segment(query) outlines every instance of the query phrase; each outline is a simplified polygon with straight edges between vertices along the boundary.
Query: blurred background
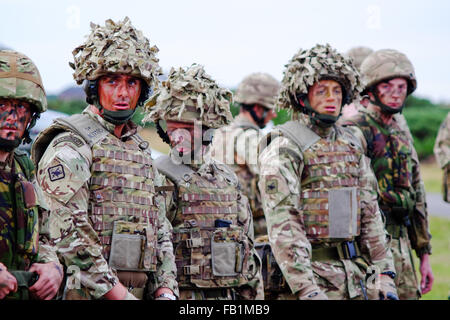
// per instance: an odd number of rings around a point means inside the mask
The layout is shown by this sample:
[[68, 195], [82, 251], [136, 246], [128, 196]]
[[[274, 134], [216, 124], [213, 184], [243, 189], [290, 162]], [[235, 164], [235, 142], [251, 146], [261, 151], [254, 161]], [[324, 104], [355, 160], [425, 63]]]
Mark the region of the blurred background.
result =
[[[83, 42], [90, 29], [90, 23], [103, 24], [106, 19], [121, 20], [128, 15], [134, 26], [141, 30], [151, 43], [160, 49], [158, 56], [165, 75], [173, 67], [186, 67], [194, 63], [203, 64], [207, 72], [222, 86], [234, 90], [243, 77], [253, 72], [267, 72], [281, 81], [285, 64], [301, 48], [307, 48], [319, 43], [328, 43], [342, 53], [356, 46], [366, 46], [375, 49], [393, 48], [405, 53], [415, 66], [419, 89], [408, 98], [404, 113], [415, 140], [415, 146], [421, 161], [421, 168], [427, 194], [433, 250], [431, 259], [435, 280], [433, 290], [423, 299], [447, 299], [450, 288], [450, 204], [443, 202], [441, 194], [442, 174], [432, 153], [437, 132], [450, 107], [450, 2], [434, 0], [428, 1], [409, 0], [386, 1], [382, 0], [356, 1], [250, 0], [208, 1], [204, 0], [164, 1], [112, 0], [104, 1], [68, 0], [53, 1], [1, 0], [2, 16], [0, 23], [0, 47], [17, 50], [29, 56], [39, 68], [48, 96], [50, 112], [46, 112], [38, 122], [34, 134], [47, 127], [56, 116], [81, 112], [86, 105], [83, 91], [74, 83], [68, 62], [72, 60], [72, 50]], [[168, 146], [163, 143], [152, 126], [148, 124], [141, 133], [149, 141], [155, 155], [168, 152]], [[289, 119], [289, 115], [280, 111], [271, 125], [281, 124]], [[138, 124], [142, 118], [142, 112], [137, 112], [134, 119]], [[237, 115], [238, 107], [231, 105], [233, 115]]]

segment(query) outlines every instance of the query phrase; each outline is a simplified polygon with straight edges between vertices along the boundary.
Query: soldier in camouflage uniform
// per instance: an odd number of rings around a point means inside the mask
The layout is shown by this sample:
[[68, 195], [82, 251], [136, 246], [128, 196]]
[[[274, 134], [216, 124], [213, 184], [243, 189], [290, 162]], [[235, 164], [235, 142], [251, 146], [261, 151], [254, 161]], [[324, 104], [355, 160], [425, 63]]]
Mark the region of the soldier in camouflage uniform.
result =
[[150, 46], [148, 39], [135, 29], [128, 18], [116, 23], [107, 19], [105, 26], [91, 24], [92, 31], [85, 43], [74, 50], [74, 78], [80, 85], [83, 81], [89, 106], [80, 114], [58, 119], [47, 129], [39, 135], [32, 149], [33, 160], [38, 164], [37, 179], [50, 205], [49, 232], [68, 273], [64, 298], [69, 300], [80, 299], [92, 299], [131, 300], [147, 298], [174, 299], [178, 292], [176, 278], [176, 270], [171, 239], [171, 226], [165, 216], [164, 199], [159, 188], [164, 182], [153, 164], [148, 144], [137, 133], [137, 126], [130, 120], [137, 106], [142, 104], [148, 97], [150, 88], [156, 85], [160, 69], [156, 55], [158, 49]]
[[[346, 119], [350, 118], [354, 116], [358, 113], [359, 109], [367, 107], [369, 100], [367, 96], [363, 96], [361, 100], [355, 101], [349, 104], [344, 106], [342, 112], [342, 117], [336, 122], [340, 125], [345, 123]], [[356, 68], [361, 72], [361, 67], [362, 63], [366, 57], [373, 53], [373, 50], [367, 47], [361, 46], [359, 47], [355, 47], [346, 52], [346, 56], [351, 58]], [[398, 113], [393, 116], [399, 127], [407, 134], [412, 138], [412, 135], [408, 126], [405, 118], [402, 113]], [[418, 157], [414, 157], [413, 160], [417, 163], [419, 163]]]
[[[301, 50], [294, 56], [286, 67], [278, 100], [279, 107], [293, 111], [296, 119], [276, 128], [261, 141], [259, 162], [261, 178], [259, 183], [267, 225], [270, 245], [285, 282], [271, 286], [279, 291], [272, 293], [271, 299], [396, 299], [396, 291], [393, 278], [394, 267], [376, 198], [376, 182], [370, 167], [369, 159], [365, 157], [357, 141], [347, 129], [335, 125], [342, 106], [356, 96], [362, 88], [359, 75], [349, 59], [345, 58], [328, 45], [318, 45], [308, 50]], [[275, 272], [269, 275], [271, 281], [280, 281]]]
[[[39, 189], [36, 183], [34, 167], [27, 154], [16, 149], [23, 140], [28, 144], [31, 140], [29, 134], [30, 130], [35, 124], [41, 113], [45, 111], [47, 107], [46, 95], [38, 69], [28, 57], [15, 51], [1, 50], [0, 57], [0, 200], [0, 299], [30, 299], [30, 292], [33, 298], [50, 300], [55, 296], [63, 279], [63, 270], [53, 249], [48, 243], [44, 236], [39, 237], [39, 224], [42, 220], [45, 206]], [[38, 282], [30, 286], [28, 280], [32, 279], [34, 273], [39, 276]]]
[[448, 113], [446, 119], [442, 123], [439, 130], [438, 134], [436, 138], [434, 149], [434, 153], [440, 167], [444, 170], [442, 191], [443, 191], [443, 200], [450, 203], [450, 191], [449, 193], [450, 185], [450, 113]]
[[360, 109], [359, 113], [346, 121], [356, 136], [360, 138], [363, 145], [365, 154], [371, 159], [371, 165], [378, 181], [379, 195], [379, 205], [385, 216], [386, 229], [392, 237], [392, 247], [397, 275], [396, 282], [400, 299], [416, 299], [421, 297], [410, 247], [414, 248], [421, 262], [420, 270], [422, 275], [421, 288], [423, 294], [431, 290], [433, 279], [429, 258], [431, 250], [424, 186], [420, 175], [419, 164], [411, 135], [399, 126], [397, 120], [393, 115], [402, 111], [407, 96], [415, 90], [417, 85], [413, 66], [405, 55], [395, 50], [386, 49], [374, 52], [365, 59], [361, 67], [361, 71], [365, 85], [364, 93], [369, 96], [369, 103], [366, 109]]
[[[234, 172], [228, 166], [207, 156], [209, 144], [213, 130], [228, 124], [232, 119], [229, 107], [232, 97], [231, 91], [217, 87], [216, 82], [205, 72], [202, 66], [194, 64], [189, 68], [172, 69], [162, 87], [156, 90], [145, 106], [150, 111], [143, 121], [152, 120], [157, 124], [161, 138], [171, 145], [170, 155], [160, 157], [154, 162], [159, 171], [167, 176], [173, 191], [168, 191], [167, 202], [167, 214], [173, 226], [173, 236], [181, 300], [198, 300], [263, 299], [262, 281], [260, 281], [260, 262], [253, 246], [253, 232], [252, 217], [247, 198], [240, 192], [239, 181]], [[164, 121], [167, 125], [167, 131], [163, 131]]]
[[223, 127], [215, 131], [215, 132], [210, 152], [212, 157], [230, 166], [234, 171], [239, 179], [243, 192], [249, 200], [252, 211], [254, 227], [255, 237], [268, 235], [259, 191], [257, 187], [259, 171], [259, 167], [257, 163], [257, 151], [258, 143], [262, 135], [261, 129], [265, 127], [268, 122], [276, 116], [275, 107], [275, 100], [278, 94], [279, 86], [279, 82], [267, 73], [253, 73], [244, 78], [238, 87], [234, 99], [240, 106], [240, 112], [229, 126]]

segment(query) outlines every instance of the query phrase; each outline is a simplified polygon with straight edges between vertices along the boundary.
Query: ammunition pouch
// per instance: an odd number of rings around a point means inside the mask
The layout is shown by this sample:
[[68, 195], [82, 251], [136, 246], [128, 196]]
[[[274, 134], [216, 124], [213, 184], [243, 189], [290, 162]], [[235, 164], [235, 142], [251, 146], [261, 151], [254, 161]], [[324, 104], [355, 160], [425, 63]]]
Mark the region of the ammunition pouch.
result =
[[214, 276], [236, 276], [241, 273], [242, 273], [244, 260], [246, 251], [243, 244], [236, 241], [228, 231], [221, 228], [218, 228], [213, 234], [211, 241], [212, 272]]
[[109, 263], [110, 267], [118, 271], [140, 271], [142, 272], [155, 271], [151, 263], [152, 252], [156, 248], [150, 248], [151, 240], [154, 232], [150, 226], [139, 223], [128, 222], [119, 220], [114, 222], [111, 244], [111, 249], [109, 259]]

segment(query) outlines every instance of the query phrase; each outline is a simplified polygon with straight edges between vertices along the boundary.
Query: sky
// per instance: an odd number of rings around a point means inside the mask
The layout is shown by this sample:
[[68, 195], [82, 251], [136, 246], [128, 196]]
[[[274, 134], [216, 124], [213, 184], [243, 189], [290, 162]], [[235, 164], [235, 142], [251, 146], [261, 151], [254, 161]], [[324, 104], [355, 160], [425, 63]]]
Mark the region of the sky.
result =
[[6, 46], [28, 55], [38, 66], [48, 94], [57, 94], [68, 87], [75, 85], [68, 62], [73, 61], [72, 50], [83, 42], [85, 37], [90, 31], [90, 22], [103, 25], [106, 19], [121, 20], [127, 15], [137, 29], [141, 29], [152, 45], [159, 47], [158, 57], [164, 72], [168, 73], [171, 67], [187, 67], [194, 63], [203, 64], [207, 73], [221, 85], [231, 89], [235, 88], [246, 75], [255, 72], [266, 72], [281, 81], [285, 65], [298, 50], [309, 48], [318, 43], [328, 43], [342, 53], [356, 46], [366, 46], [376, 50], [390, 48], [404, 52], [414, 64], [418, 81], [416, 95], [438, 102], [450, 104], [450, 1], [424, 0], [367, 0], [314, 1], [294, 0], [166, 0], [162, 1], [116, 0], [62, 0], [56, 1], [0, 0], [3, 15], [0, 21], [0, 46]]

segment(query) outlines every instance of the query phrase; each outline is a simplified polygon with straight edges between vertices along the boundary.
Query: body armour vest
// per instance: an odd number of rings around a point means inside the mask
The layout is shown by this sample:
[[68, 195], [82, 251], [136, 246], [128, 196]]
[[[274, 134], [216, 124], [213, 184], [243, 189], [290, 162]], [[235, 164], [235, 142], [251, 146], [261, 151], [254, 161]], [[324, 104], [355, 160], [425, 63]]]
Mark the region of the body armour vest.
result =
[[[131, 136], [131, 143], [122, 141], [110, 133], [91, 117], [83, 114], [79, 114], [66, 118], [56, 119], [51, 132], [44, 135], [51, 139], [60, 131], [72, 131], [79, 135], [91, 146], [92, 154], [91, 177], [89, 183], [90, 193], [88, 215], [94, 229], [97, 233], [103, 247], [103, 255], [113, 269], [119, 270], [142, 271], [155, 271], [157, 262], [156, 252], [157, 236], [158, 209], [155, 200], [155, 188], [154, 184], [155, 172], [150, 154], [143, 146], [149, 145], [137, 135]], [[46, 151], [42, 146], [37, 146], [37, 148]], [[36, 158], [38, 162], [40, 157], [37, 153]]]
[[186, 165], [175, 165], [168, 156], [161, 156], [155, 162], [157, 169], [171, 179], [176, 185], [175, 200], [177, 204], [177, 211], [173, 223], [173, 239], [175, 256], [177, 268], [177, 278], [180, 288], [219, 288], [240, 286], [248, 281], [247, 262], [250, 253], [249, 242], [244, 230], [238, 223], [238, 190], [235, 182], [230, 182], [225, 175], [218, 177], [221, 172], [214, 163], [208, 165], [212, 173], [196, 172]]
[[[362, 154], [358, 146], [349, 140], [341, 128], [336, 127], [336, 141], [328, 141], [317, 136], [309, 141], [300, 142], [292, 139], [302, 149], [304, 167], [300, 178], [301, 184], [301, 191], [299, 208], [303, 214], [303, 220], [307, 237], [313, 245], [328, 242], [340, 242], [346, 240], [352, 240], [360, 234], [360, 200], [359, 189], [360, 183], [359, 178], [360, 174], [359, 161]], [[287, 137], [306, 137], [315, 135], [309, 128], [296, 122], [292, 122], [279, 128]]]

